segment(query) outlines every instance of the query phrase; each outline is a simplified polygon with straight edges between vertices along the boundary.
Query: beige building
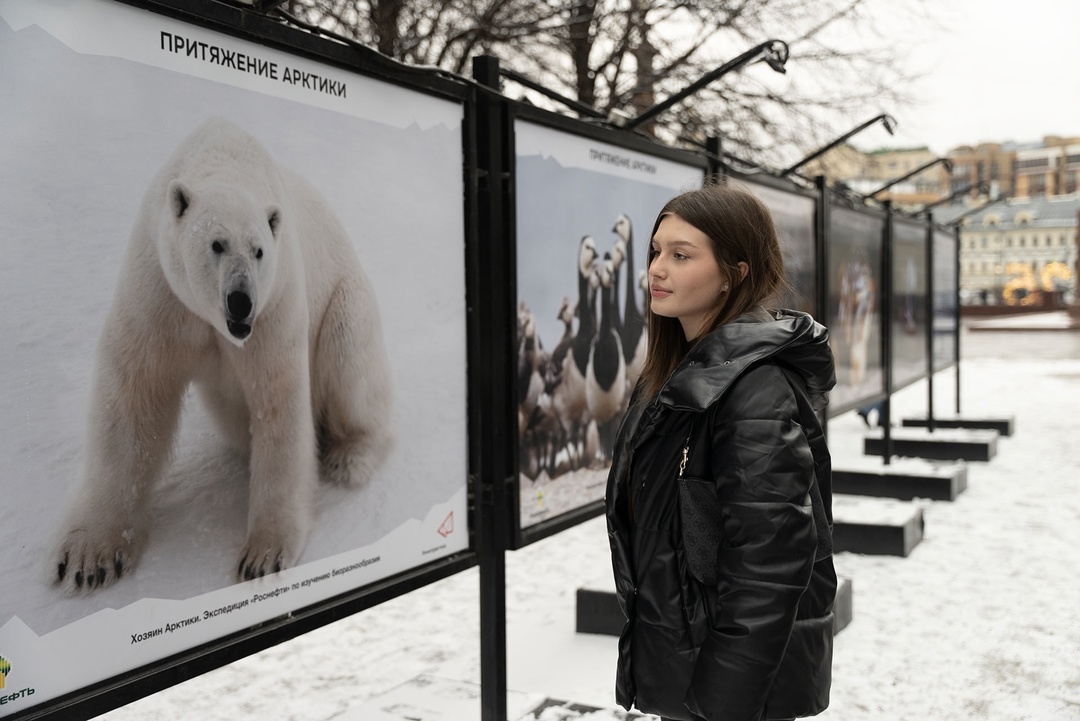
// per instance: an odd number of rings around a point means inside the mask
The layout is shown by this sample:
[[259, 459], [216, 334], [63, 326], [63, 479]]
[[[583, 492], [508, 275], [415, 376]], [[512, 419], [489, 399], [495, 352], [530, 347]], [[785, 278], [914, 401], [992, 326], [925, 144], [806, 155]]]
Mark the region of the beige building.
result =
[[802, 171], [809, 176], [824, 175], [832, 187], [842, 186], [862, 195], [874, 194], [875, 201], [892, 200], [897, 207], [916, 208], [943, 198], [943, 183], [945, 179], [941, 165], [934, 165], [880, 193], [875, 193], [884, 185], [902, 178], [937, 159], [927, 147], [891, 149], [887, 148], [866, 152], [860, 151], [849, 145], [845, 144], [833, 149], [806, 165]]
[[948, 156], [953, 165], [950, 180], [950, 193], [955, 193], [965, 186], [977, 187], [980, 182], [991, 187], [991, 197], [998, 194], [1008, 197], [1048, 196], [1070, 194], [1080, 190], [1080, 138], [1052, 136], [1045, 136], [1041, 143], [1028, 145], [985, 143], [974, 146], [960, 146], [949, 151]]
[[[902, 149], [881, 149], [869, 152], [871, 161], [867, 178], [873, 184], [864, 193], [873, 193], [876, 201], [892, 200], [897, 207], [919, 207], [936, 201], [943, 196], [943, 164], [929, 165], [939, 158], [926, 147]], [[927, 165], [925, 169], [880, 193], [875, 193], [877, 189], [890, 182], [902, 178]]]
[[960, 146], [949, 151], [947, 156], [952, 164], [952, 168], [947, 185], [950, 195], [958, 192], [967, 187], [977, 188], [980, 183], [984, 183], [991, 188], [991, 195], [1000, 195], [1012, 198], [1015, 194], [1015, 169], [1017, 149], [1016, 144], [982, 143], [974, 146]]
[[1080, 188], [1080, 139], [1048, 138], [1043, 147], [1021, 150], [1016, 154], [1016, 196], [1021, 197], [1044, 195], [1049, 196], [1076, 193]]
[[808, 163], [800, 169], [800, 173], [809, 177], [824, 175], [831, 185], [836, 181], [846, 183], [851, 180], [863, 177], [867, 172], [869, 161], [867, 153], [859, 150], [850, 144], [844, 143], [832, 149]]

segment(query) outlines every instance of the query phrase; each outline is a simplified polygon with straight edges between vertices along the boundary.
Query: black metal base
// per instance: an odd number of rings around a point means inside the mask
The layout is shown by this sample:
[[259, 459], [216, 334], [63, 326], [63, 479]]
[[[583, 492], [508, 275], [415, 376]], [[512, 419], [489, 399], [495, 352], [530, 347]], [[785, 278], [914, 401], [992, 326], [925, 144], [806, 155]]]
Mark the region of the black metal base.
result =
[[589, 633], [616, 636], [620, 634], [624, 624], [625, 618], [619, 606], [617, 598], [613, 589], [598, 587], [578, 588], [577, 593], [576, 631], [580, 633]]
[[889, 467], [871, 470], [833, 469], [832, 484], [834, 493], [891, 498], [910, 500], [917, 498], [952, 501], [967, 487], [967, 469], [965, 465], [953, 465], [928, 471], [915, 472]]
[[[933, 421], [934, 428], [991, 430], [996, 431], [1002, 436], [1010, 436], [1014, 433], [1015, 417], [1011, 416], [997, 418], [956, 416], [942, 417], [934, 416]], [[930, 419], [926, 417], [903, 418], [901, 426], [927, 428], [930, 424]]]
[[[996, 453], [998, 435], [995, 431], [950, 429], [934, 432], [922, 431], [918, 429], [895, 429], [891, 429], [892, 455], [938, 460], [990, 461]], [[864, 451], [866, 455], [885, 456], [885, 444], [883, 436], [865, 437]]]
[[835, 521], [833, 534], [834, 550], [838, 552], [845, 551], [870, 555], [888, 555], [906, 557], [923, 538], [924, 524], [922, 509], [913, 506], [911, 514], [901, 522], [866, 521], [856, 522], [839, 520]]
[[[576, 632], [619, 636], [625, 620], [610, 582], [577, 589], [577, 597]], [[834, 608], [834, 634], [838, 633], [853, 620], [853, 591], [851, 578], [840, 577]]]

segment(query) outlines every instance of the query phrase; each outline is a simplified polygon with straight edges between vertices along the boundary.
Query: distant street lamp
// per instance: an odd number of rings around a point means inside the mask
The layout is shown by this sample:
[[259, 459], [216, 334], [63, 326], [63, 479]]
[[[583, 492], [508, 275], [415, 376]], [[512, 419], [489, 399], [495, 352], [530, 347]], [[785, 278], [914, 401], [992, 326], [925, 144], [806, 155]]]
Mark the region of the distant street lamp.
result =
[[628, 130], [632, 130], [651, 120], [677, 103], [729, 72], [759, 60], [766, 62], [777, 73], [785, 73], [785, 64], [788, 58], [788, 46], [786, 42], [773, 39], [760, 44], [722, 65], [682, 90], [635, 117], [629, 118], [613, 113], [609, 118], [609, 124]]
[[876, 122], [881, 121], [887, 131], [890, 135], [894, 134], [894, 130], [897, 123], [894, 118], [887, 114], [881, 114], [867, 121], [841, 136], [825, 146], [807, 156], [795, 164], [780, 172], [781, 177], [786, 176], [790, 174], [807, 163], [819, 157]]
[[[998, 197], [984, 204], [974, 208], [948, 221], [945, 225], [959, 225], [964, 219], [997, 203], [1006, 201], [1008, 198], [1000, 194]], [[972, 186], [967, 186], [969, 187], [959, 192], [966, 192], [970, 190]]]
[[947, 171], [951, 173], [952, 167], [952, 163], [949, 158], [939, 157], [925, 164], [905, 175], [901, 177], [891, 181], [873, 192], [864, 197], [871, 199], [891, 187], [919, 174], [938, 163], [943, 163]]

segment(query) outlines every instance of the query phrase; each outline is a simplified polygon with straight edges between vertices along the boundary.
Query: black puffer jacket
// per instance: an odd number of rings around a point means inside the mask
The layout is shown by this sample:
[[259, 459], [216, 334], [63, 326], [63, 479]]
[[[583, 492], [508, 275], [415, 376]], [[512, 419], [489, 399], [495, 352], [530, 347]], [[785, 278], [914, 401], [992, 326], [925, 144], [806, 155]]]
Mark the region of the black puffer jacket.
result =
[[[712, 332], [690, 352], [653, 402], [633, 404], [618, 437], [606, 494], [608, 527], [618, 599], [628, 620], [620, 638], [616, 693], [619, 705], [676, 719], [706, 719], [710, 721], [756, 721], [814, 715], [828, 706], [832, 648], [832, 608], [837, 584], [831, 557], [831, 466], [822, 431], [813, 411], [823, 409], [836, 378], [826, 329], [804, 313], [757, 311]], [[693, 533], [683, 524], [689, 510], [695, 513]], [[679, 469], [684, 447], [690, 450], [681, 480]], [[813, 485], [819, 502], [811, 504]]]

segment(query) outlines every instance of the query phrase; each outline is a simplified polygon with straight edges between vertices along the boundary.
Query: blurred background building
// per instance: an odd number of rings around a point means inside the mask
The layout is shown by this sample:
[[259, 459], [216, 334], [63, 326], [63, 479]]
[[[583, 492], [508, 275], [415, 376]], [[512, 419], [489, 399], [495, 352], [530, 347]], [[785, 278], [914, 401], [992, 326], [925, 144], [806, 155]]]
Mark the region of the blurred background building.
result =
[[[891, 200], [895, 209], [914, 214], [932, 212], [935, 222], [958, 225], [960, 232], [960, 302], [972, 312], [1012, 312], [1058, 308], [1070, 303], [1076, 295], [1078, 214], [1080, 210], [1080, 137], [1045, 136], [1040, 143], [986, 142], [953, 148], [941, 159], [927, 148], [884, 148], [863, 152], [848, 143], [834, 148], [805, 167], [806, 176], [824, 175], [832, 188], [874, 201]], [[882, 190], [878, 190], [900, 178], [906, 178]], [[925, 170], [905, 177], [925, 165]]]

